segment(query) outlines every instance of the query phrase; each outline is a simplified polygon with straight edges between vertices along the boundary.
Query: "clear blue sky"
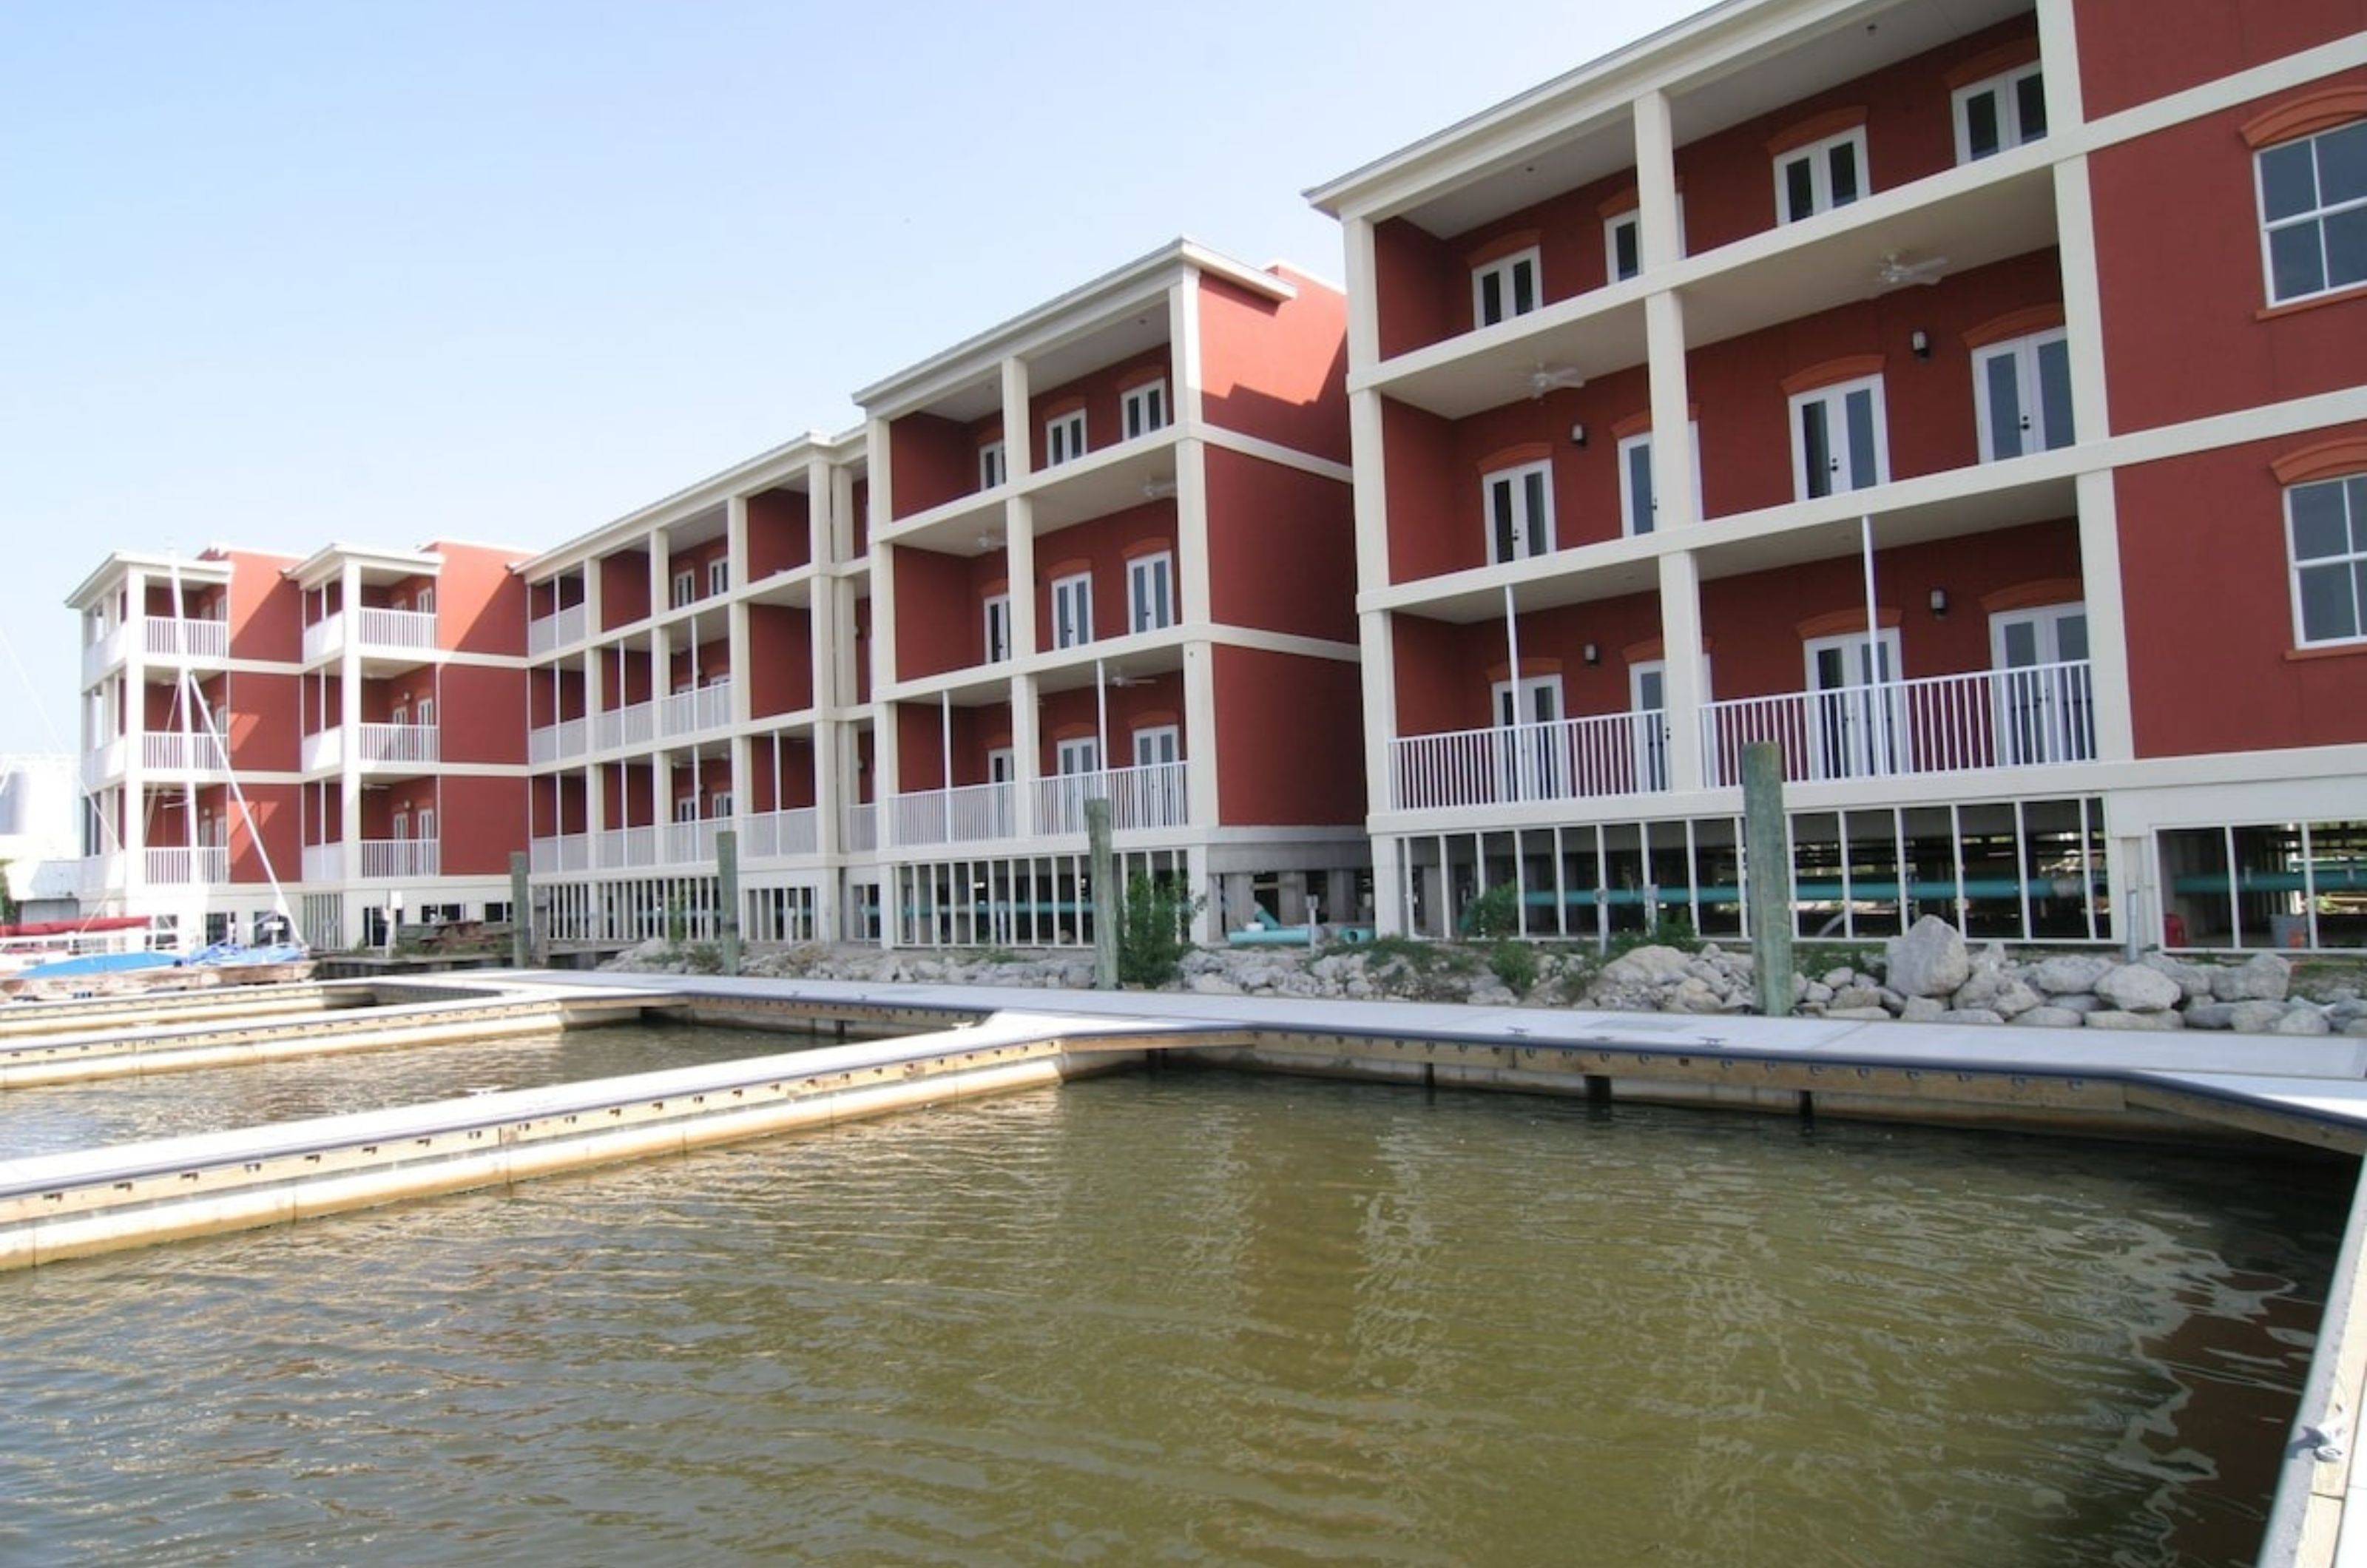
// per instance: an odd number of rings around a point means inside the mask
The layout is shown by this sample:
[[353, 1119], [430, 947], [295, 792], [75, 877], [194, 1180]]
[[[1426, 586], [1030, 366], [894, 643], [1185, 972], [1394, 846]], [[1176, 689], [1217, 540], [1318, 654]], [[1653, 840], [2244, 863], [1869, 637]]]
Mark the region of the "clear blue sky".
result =
[[1219, 0], [1182, 8], [1022, 4], [759, 4], [753, 0], [7, 0], [0, 8], [0, 750], [76, 749], [76, 627], [62, 599], [114, 547], [188, 552], [214, 541], [303, 555], [332, 540], [402, 547], [441, 536], [546, 548], [805, 430], [852, 424], [850, 392], [1184, 232], [1251, 263], [1285, 257], [1338, 279], [1339, 234], [1298, 193], [1699, 8], [1697, 0], [1500, 0], [1481, 10], [1387, 0], [1326, 6]]

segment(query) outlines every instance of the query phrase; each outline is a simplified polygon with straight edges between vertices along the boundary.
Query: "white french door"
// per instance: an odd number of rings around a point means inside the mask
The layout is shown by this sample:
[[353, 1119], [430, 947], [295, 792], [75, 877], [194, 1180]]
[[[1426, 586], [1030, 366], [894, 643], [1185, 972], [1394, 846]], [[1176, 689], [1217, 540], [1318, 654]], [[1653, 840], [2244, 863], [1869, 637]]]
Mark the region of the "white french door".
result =
[[1886, 481], [1886, 437], [1881, 378], [1877, 377], [1840, 383], [1797, 395], [1792, 400], [1796, 500], [1806, 500], [1878, 485]]
[[1560, 679], [1557, 675], [1496, 682], [1493, 691], [1499, 778], [1502, 799], [1552, 799], [1566, 794], [1560, 732], [1551, 728], [1562, 718]]
[[1665, 662], [1653, 660], [1630, 666], [1630, 682], [1635, 789], [1639, 792], [1665, 791], [1669, 786]]
[[1973, 355], [1982, 461], [1996, 461], [2070, 445], [2073, 438], [2067, 343], [2065, 332], [2059, 329], [1983, 348]]
[[2087, 620], [2083, 604], [2073, 603], [1996, 615], [1992, 619], [1993, 666], [1996, 671], [1998, 760], [2001, 765], [2027, 766], [2092, 760], [2095, 754]]
[[1906, 706], [1900, 688], [1898, 632], [1885, 629], [1874, 644], [1863, 633], [1811, 639], [1804, 644], [1809, 700], [1808, 727], [1813, 777], [1823, 779], [1874, 776], [1908, 771], [1909, 748]]

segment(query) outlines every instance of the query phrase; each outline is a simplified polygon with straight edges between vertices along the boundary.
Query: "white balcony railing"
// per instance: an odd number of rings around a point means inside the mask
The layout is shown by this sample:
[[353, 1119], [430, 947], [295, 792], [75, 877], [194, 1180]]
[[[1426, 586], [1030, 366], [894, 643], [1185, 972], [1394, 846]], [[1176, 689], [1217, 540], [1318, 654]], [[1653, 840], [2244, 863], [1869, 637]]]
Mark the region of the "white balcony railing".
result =
[[588, 750], [590, 720], [579, 717], [528, 730], [528, 760], [530, 763], [547, 763], [574, 759], [584, 755]]
[[1668, 788], [1665, 714], [1648, 711], [1408, 737], [1392, 741], [1391, 809], [1418, 810], [1617, 795], [1659, 791]]
[[193, 886], [224, 883], [229, 880], [229, 851], [221, 845], [172, 848], [150, 847], [144, 850], [143, 877], [151, 885]]
[[730, 722], [731, 710], [731, 682], [724, 680], [689, 691], [677, 693], [663, 699], [663, 733], [670, 738], [725, 726]]
[[1016, 833], [1014, 786], [1007, 781], [982, 784], [899, 794], [889, 800], [889, 841], [900, 847], [1008, 839]]
[[732, 825], [730, 818], [708, 818], [693, 821], [663, 824], [661, 836], [663, 864], [707, 864], [716, 857], [716, 840], [719, 833]]
[[1712, 703], [1701, 714], [1705, 782], [1712, 788], [1739, 784], [1741, 749], [1751, 742], [1772, 742], [1781, 746], [1788, 781], [1818, 781], [2056, 765], [2092, 760], [2095, 754], [2090, 666], [2083, 660]]
[[591, 865], [592, 839], [590, 835], [579, 833], [531, 840], [529, 846], [529, 865], [532, 872], [538, 874], [583, 871]]
[[1184, 761], [1055, 776], [1036, 781], [1035, 831], [1042, 836], [1085, 832], [1084, 802], [1104, 795], [1111, 801], [1113, 831], [1181, 827], [1185, 824], [1188, 807]]
[[437, 616], [434, 611], [410, 611], [365, 606], [352, 615], [341, 611], [304, 628], [302, 657], [308, 663], [342, 651], [349, 636], [355, 637], [362, 652], [396, 656], [434, 653], [437, 647]]
[[201, 730], [185, 734], [178, 732], [146, 733], [141, 736], [142, 767], [153, 773], [226, 772], [227, 764], [221, 748], [213, 735]]
[[302, 847], [300, 864], [301, 879], [307, 883], [328, 883], [343, 881], [345, 860], [342, 844], [309, 844]]
[[359, 844], [360, 876], [365, 879], [421, 878], [440, 875], [440, 839], [392, 839], [389, 840], [362, 840]]
[[357, 727], [357, 756], [363, 763], [432, 763], [439, 761], [439, 728], [435, 724], [364, 724]]
[[812, 807], [754, 814], [746, 819], [743, 854], [750, 857], [769, 857], [816, 853], [818, 847], [818, 810]]
[[529, 655], [543, 654], [581, 640], [587, 635], [588, 625], [586, 605], [578, 604], [560, 610], [550, 616], [529, 620], [527, 626], [527, 649]]
[[845, 807], [843, 825], [842, 840], [844, 849], [850, 852], [873, 852], [878, 848], [877, 808], [874, 804], [865, 803]]
[[648, 701], [600, 713], [594, 719], [594, 742], [595, 749], [604, 750], [648, 744], [655, 736], [655, 706]]
[[143, 617], [144, 649], [150, 656], [195, 660], [223, 660], [229, 657], [229, 627], [227, 620], [178, 618], [151, 615]]
[[596, 845], [597, 863], [604, 868], [640, 867], [657, 864], [657, 831], [653, 827], [643, 826], [605, 831], [597, 835]]

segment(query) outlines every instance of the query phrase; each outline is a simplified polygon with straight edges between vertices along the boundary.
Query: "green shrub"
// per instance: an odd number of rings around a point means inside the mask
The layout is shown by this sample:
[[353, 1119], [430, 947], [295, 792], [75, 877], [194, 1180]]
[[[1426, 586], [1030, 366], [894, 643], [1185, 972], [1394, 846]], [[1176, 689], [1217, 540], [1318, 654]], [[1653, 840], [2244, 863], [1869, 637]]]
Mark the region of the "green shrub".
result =
[[1520, 995], [1524, 995], [1536, 985], [1540, 970], [1540, 957], [1533, 946], [1517, 939], [1507, 938], [1497, 941], [1489, 954], [1489, 964], [1493, 974], [1507, 988]]
[[1183, 956], [1191, 950], [1187, 929], [1200, 901], [1184, 897], [1171, 882], [1157, 882], [1138, 872], [1127, 880], [1118, 912], [1117, 972], [1121, 984], [1156, 988], [1176, 977]]
[[1512, 883], [1501, 883], [1485, 890], [1467, 905], [1461, 924], [1465, 934], [1481, 940], [1493, 940], [1515, 936], [1519, 933], [1520, 920], [1519, 892]]
[[721, 951], [718, 944], [710, 942], [698, 942], [679, 947], [678, 952], [686, 972], [702, 975], [720, 975], [724, 967]]

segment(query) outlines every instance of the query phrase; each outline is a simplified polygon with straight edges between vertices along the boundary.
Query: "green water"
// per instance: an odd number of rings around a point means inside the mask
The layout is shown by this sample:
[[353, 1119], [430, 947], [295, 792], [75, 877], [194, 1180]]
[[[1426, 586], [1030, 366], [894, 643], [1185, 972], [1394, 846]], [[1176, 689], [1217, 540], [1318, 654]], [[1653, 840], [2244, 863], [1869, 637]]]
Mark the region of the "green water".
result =
[[2169, 1564], [2250, 1562], [2349, 1191], [2350, 1171], [2107, 1145], [1773, 1120], [1173, 1072], [1113, 1078], [587, 1176], [1, 1277], [0, 1562], [538, 1563]]

